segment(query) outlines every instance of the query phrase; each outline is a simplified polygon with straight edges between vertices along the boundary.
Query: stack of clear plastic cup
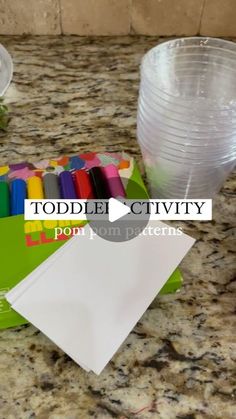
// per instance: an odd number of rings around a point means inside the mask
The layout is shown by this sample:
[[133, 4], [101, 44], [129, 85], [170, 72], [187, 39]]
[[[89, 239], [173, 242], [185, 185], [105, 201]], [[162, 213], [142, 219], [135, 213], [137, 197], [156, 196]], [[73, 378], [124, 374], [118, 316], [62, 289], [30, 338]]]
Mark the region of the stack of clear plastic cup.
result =
[[13, 72], [13, 66], [12, 59], [10, 55], [4, 47], [0, 44], [0, 97], [4, 94], [8, 87], [11, 81]]
[[143, 156], [152, 197], [157, 198], [211, 198], [221, 187], [225, 179], [235, 166], [236, 160], [236, 43], [218, 39], [194, 37], [173, 40], [160, 44], [152, 49], [144, 56], [141, 67], [141, 78], [137, 122], [137, 135]]

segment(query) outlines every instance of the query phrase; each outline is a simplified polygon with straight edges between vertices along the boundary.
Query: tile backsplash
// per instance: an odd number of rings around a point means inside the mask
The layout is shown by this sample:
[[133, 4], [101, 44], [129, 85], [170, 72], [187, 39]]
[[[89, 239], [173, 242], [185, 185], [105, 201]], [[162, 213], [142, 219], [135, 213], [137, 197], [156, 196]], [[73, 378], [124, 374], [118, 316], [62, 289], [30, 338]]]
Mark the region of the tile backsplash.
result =
[[48, 35], [65, 34], [88, 35], [121, 35], [136, 34], [166, 36], [195, 35], [224, 36], [236, 36], [236, 0], [0, 0], [0, 34], [11, 34], [15, 35], [22, 34]]

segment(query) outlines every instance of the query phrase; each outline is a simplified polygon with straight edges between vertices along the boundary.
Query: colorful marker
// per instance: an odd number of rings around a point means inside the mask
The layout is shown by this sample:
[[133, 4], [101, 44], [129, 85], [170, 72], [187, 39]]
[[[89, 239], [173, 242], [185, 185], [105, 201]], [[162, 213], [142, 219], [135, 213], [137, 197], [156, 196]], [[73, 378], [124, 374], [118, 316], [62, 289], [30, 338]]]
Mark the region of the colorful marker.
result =
[[24, 214], [24, 201], [27, 197], [27, 189], [26, 182], [22, 179], [16, 179], [12, 181], [11, 186], [11, 215], [15, 215]]
[[44, 197], [42, 179], [37, 176], [33, 176], [29, 178], [28, 179], [27, 183], [28, 191], [28, 198], [31, 199], [43, 199]]
[[126, 196], [125, 190], [123, 185], [117, 168], [114, 164], [111, 164], [103, 168], [103, 171], [105, 175], [107, 180], [110, 193], [112, 197], [116, 198], [120, 197], [125, 198]]
[[47, 199], [60, 199], [60, 191], [58, 177], [56, 174], [52, 173], [48, 173], [43, 176], [43, 181], [45, 197]]
[[10, 199], [9, 186], [7, 182], [3, 181], [1, 181], [0, 184], [0, 218], [7, 217], [10, 215]]
[[72, 176], [71, 172], [67, 171], [63, 171], [65, 172], [61, 172], [59, 176], [60, 184], [61, 199], [77, 199]]
[[75, 188], [78, 200], [79, 199], [93, 199], [94, 197], [93, 189], [90, 177], [88, 173], [84, 170], [76, 170], [74, 173], [74, 180]]
[[94, 167], [89, 170], [89, 174], [92, 182], [94, 194], [96, 199], [109, 199], [111, 196], [109, 190], [107, 181], [101, 167]]

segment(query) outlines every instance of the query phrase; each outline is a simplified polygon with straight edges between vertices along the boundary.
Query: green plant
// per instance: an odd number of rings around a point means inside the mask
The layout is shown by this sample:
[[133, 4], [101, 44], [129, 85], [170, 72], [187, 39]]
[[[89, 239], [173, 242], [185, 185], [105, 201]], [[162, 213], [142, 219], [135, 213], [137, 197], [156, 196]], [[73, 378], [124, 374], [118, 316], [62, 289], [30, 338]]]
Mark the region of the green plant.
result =
[[6, 131], [9, 120], [8, 112], [8, 108], [3, 102], [4, 100], [1, 96], [0, 99], [0, 130]]

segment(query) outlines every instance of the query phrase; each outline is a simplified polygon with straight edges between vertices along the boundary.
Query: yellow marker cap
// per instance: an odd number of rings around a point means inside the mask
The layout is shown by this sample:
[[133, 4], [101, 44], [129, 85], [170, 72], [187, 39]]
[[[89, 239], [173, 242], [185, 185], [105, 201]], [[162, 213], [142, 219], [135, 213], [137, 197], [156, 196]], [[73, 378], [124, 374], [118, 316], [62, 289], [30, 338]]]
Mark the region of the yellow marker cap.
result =
[[28, 198], [31, 199], [43, 199], [44, 197], [43, 188], [43, 184], [41, 179], [37, 176], [32, 176], [34, 177], [30, 177], [27, 182], [28, 190]]

